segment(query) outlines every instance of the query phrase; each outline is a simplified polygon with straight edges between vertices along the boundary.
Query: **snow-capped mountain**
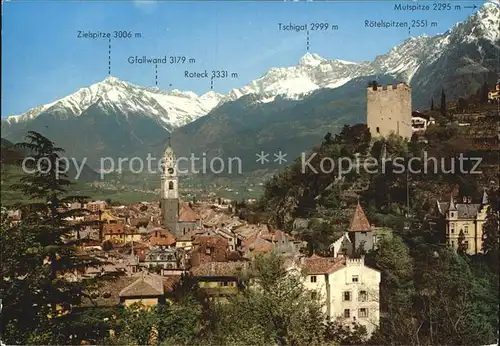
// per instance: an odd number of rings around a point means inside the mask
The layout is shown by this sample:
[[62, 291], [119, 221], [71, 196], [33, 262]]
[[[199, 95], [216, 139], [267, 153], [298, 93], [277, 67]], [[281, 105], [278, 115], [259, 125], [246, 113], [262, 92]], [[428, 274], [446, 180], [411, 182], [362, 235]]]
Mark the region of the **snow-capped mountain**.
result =
[[497, 45], [500, 37], [500, 8], [492, 3], [486, 3], [465, 21], [457, 24], [445, 33], [430, 37], [426, 35], [408, 39], [385, 54], [376, 57], [373, 62], [352, 62], [340, 60], [327, 60], [316, 54], [308, 53], [301, 58], [296, 66], [270, 69], [267, 73], [242, 88], [234, 89], [224, 98], [224, 102], [235, 100], [246, 94], [261, 94], [261, 102], [270, 102], [278, 95], [293, 99], [301, 98], [315, 90], [323, 88], [337, 88], [358, 77], [374, 75], [391, 75], [396, 76], [401, 80], [411, 83], [418, 70], [435, 63], [448, 50], [459, 44], [469, 44], [484, 40]]
[[231, 101], [239, 98], [244, 95], [253, 94], [259, 94], [268, 102], [272, 101], [276, 95], [281, 95], [287, 98], [295, 99], [300, 98], [312, 91], [322, 88], [336, 88], [342, 86], [350, 80], [360, 76], [373, 74], [374, 70], [369, 64], [359, 64], [351, 62], [339, 60], [328, 60], [323, 58], [316, 54], [306, 53], [299, 61], [297, 65], [292, 67], [278, 68], [272, 68], [263, 76], [251, 82], [243, 88], [233, 89], [223, 101]]
[[[28, 129], [41, 132], [67, 150], [69, 155], [79, 158], [85, 157], [95, 163], [103, 157], [128, 157], [132, 154], [142, 155], [147, 152], [161, 151], [169, 131], [179, 144], [177, 148], [185, 154], [222, 150], [237, 155], [243, 149], [255, 154], [254, 147], [276, 147], [304, 150], [321, 139], [319, 132], [336, 131], [341, 124], [362, 122], [366, 113], [365, 86], [374, 79], [384, 84], [403, 80], [411, 83], [413, 108], [427, 107], [444, 88], [448, 101], [473, 94], [485, 83], [492, 85], [497, 79], [500, 51], [500, 10], [494, 3], [486, 3], [466, 20], [442, 34], [431, 37], [425, 35], [408, 39], [370, 62], [355, 62], [325, 59], [316, 54], [306, 53], [295, 66], [271, 69], [261, 77], [225, 95], [210, 92], [200, 96], [190, 92], [172, 91], [166, 92], [153, 88], [144, 88], [111, 77], [51, 103], [34, 108], [21, 115], [10, 117], [2, 123], [2, 136], [14, 142], [22, 140]], [[301, 133], [308, 133], [306, 141]]]
[[159, 122], [165, 129], [170, 130], [184, 125], [206, 114], [217, 105], [223, 96], [212, 91], [200, 96], [190, 92], [183, 92], [176, 90], [169, 92], [162, 91], [157, 88], [145, 88], [122, 81], [114, 77], [108, 77], [103, 81], [81, 89], [76, 92], [61, 99], [48, 104], [36, 107], [20, 115], [7, 117], [6, 121], [10, 124], [29, 121], [44, 113], [58, 115], [61, 119], [79, 116], [92, 105], [96, 105], [102, 109], [103, 113], [116, 112], [117, 110], [125, 116], [132, 114], [150, 117]]
[[264, 103], [273, 101], [279, 95], [286, 99], [300, 99], [316, 90], [324, 88], [337, 88], [358, 77], [374, 75], [392, 75], [411, 84], [416, 74], [429, 73], [429, 67], [450, 50], [461, 44], [471, 44], [476, 45], [480, 53], [483, 48], [482, 42], [488, 42], [498, 49], [498, 42], [500, 38], [500, 8], [492, 3], [486, 3], [465, 21], [457, 24], [445, 33], [431, 37], [425, 35], [408, 39], [385, 54], [377, 56], [372, 62], [352, 62], [341, 60], [328, 60], [316, 54], [308, 53], [301, 57], [296, 66], [277, 68], [272, 68], [262, 76], [243, 87], [231, 90], [227, 95], [218, 94], [212, 91], [200, 96], [190, 92], [173, 91], [165, 92], [155, 88], [145, 88], [121, 81], [114, 77], [109, 77], [103, 81], [92, 85], [54, 102], [33, 108], [21, 115], [8, 117], [6, 121], [10, 124], [28, 121], [46, 112], [64, 117], [78, 116], [91, 105], [98, 103], [103, 108], [114, 106], [125, 115], [132, 113], [152, 117], [169, 130], [185, 125], [208, 113], [218, 105], [236, 100], [245, 95], [254, 94], [256, 102]]

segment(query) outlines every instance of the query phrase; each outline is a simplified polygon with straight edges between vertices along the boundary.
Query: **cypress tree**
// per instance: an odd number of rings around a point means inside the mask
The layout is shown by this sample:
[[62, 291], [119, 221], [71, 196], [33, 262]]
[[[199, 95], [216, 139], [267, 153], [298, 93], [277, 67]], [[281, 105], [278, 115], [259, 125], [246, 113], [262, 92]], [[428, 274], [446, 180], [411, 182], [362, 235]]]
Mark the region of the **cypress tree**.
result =
[[467, 248], [465, 244], [465, 236], [463, 230], [460, 230], [458, 240], [458, 247], [457, 252], [461, 255], [465, 255], [467, 250]]
[[486, 81], [481, 88], [480, 100], [482, 104], [487, 103], [488, 103], [488, 97], [489, 87]]
[[443, 87], [441, 94], [441, 106], [440, 104], [441, 110], [441, 114], [444, 116], [446, 116], [446, 96]]

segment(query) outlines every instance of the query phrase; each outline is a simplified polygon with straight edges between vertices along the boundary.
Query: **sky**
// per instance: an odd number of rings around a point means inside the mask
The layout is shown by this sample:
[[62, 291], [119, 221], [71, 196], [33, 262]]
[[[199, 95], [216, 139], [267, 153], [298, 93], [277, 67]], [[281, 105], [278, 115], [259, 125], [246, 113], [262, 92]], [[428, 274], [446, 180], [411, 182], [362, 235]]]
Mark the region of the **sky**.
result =
[[[278, 23], [305, 24], [319, 22], [338, 26], [338, 30], [309, 33], [309, 52], [318, 54], [324, 58], [354, 61], [370, 61], [412, 36], [433, 35], [444, 32], [471, 14], [473, 9], [417, 12], [396, 12], [392, 1], [318, 1], [278, 2], [262, 1], [92, 1], [11, 1], [2, 2], [2, 117], [23, 113], [31, 108], [51, 102], [105, 79], [109, 74], [108, 64], [111, 59], [111, 75], [127, 82], [143, 86], [156, 86], [163, 90], [177, 89], [202, 94], [210, 90], [210, 79], [186, 79], [183, 71], [223, 70], [238, 74], [237, 78], [217, 79], [212, 88], [219, 93], [227, 93], [233, 88], [241, 87], [258, 78], [271, 68], [297, 65], [298, 61], [307, 51], [306, 32], [278, 31]], [[438, 26], [409, 31], [404, 28], [364, 28], [364, 20], [406, 20], [423, 19], [438, 22]], [[194, 64], [175, 65], [171, 64], [158, 65], [157, 78], [154, 65], [140, 65], [127, 63], [130, 56], [150, 57], [183, 56], [196, 59]], [[123, 39], [112, 39], [110, 55], [107, 39], [77, 39], [78, 31], [109, 32], [122, 31], [140, 33], [141, 38]], [[462, 6], [481, 5], [482, 1], [453, 2]], [[433, 4], [429, 2], [404, 1], [405, 4]]]

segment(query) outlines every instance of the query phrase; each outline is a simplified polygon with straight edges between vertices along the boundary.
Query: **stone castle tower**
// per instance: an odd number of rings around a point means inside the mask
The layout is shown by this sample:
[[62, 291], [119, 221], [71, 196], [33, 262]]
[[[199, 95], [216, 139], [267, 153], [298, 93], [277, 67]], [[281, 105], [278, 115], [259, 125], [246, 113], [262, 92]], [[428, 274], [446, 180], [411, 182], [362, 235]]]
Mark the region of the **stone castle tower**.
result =
[[412, 135], [412, 128], [411, 124], [412, 116], [411, 88], [406, 83], [399, 83], [396, 86], [390, 85], [386, 87], [378, 86], [371, 86], [367, 88], [367, 126], [369, 127], [372, 138], [388, 136], [392, 132], [404, 138], [410, 139]]
[[179, 203], [178, 184], [177, 163], [175, 154], [169, 142], [167, 149], [165, 150], [163, 168], [161, 179], [161, 210], [164, 224], [169, 230], [175, 234], [177, 230], [177, 226], [179, 218]]

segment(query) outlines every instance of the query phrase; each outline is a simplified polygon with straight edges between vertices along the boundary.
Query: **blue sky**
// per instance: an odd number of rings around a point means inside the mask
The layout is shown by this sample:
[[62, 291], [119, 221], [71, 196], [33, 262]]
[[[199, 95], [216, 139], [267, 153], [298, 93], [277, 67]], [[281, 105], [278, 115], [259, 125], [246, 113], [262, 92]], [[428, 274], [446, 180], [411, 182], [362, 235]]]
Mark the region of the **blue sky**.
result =
[[[201, 94], [210, 90], [210, 81], [206, 79], [184, 79], [184, 70], [198, 71], [220, 69], [238, 73], [238, 79], [216, 80], [214, 91], [225, 93], [233, 88], [242, 86], [259, 77], [272, 67], [293, 66], [306, 52], [306, 33], [278, 32], [278, 23], [306, 24], [313, 22], [326, 22], [340, 26], [336, 32], [310, 34], [310, 52], [318, 54], [325, 58], [356, 61], [371, 60], [410, 37], [406, 28], [376, 29], [364, 27], [364, 20], [400, 20], [425, 19], [439, 22], [438, 27], [411, 31], [411, 35], [442, 33], [472, 13], [470, 9], [443, 12], [403, 13], [393, 11], [394, 2], [386, 1], [311, 2], [221, 1], [188, 2], [100, 1], [75, 2], [71, 1], [3, 1], [2, 42], [2, 116], [22, 113], [33, 107], [53, 101], [106, 78], [108, 74], [108, 40], [77, 40], [77, 31], [106, 31], [123, 30], [142, 33], [140, 39], [112, 40], [111, 75], [141, 86], [155, 86], [154, 65], [131, 65], [126, 61], [129, 56], [160, 56], [180, 55], [196, 58], [196, 65], [162, 65], [158, 66], [158, 87], [165, 90], [173, 89], [188, 90]], [[479, 6], [482, 2], [455, 2], [463, 6], [475, 4]]]

